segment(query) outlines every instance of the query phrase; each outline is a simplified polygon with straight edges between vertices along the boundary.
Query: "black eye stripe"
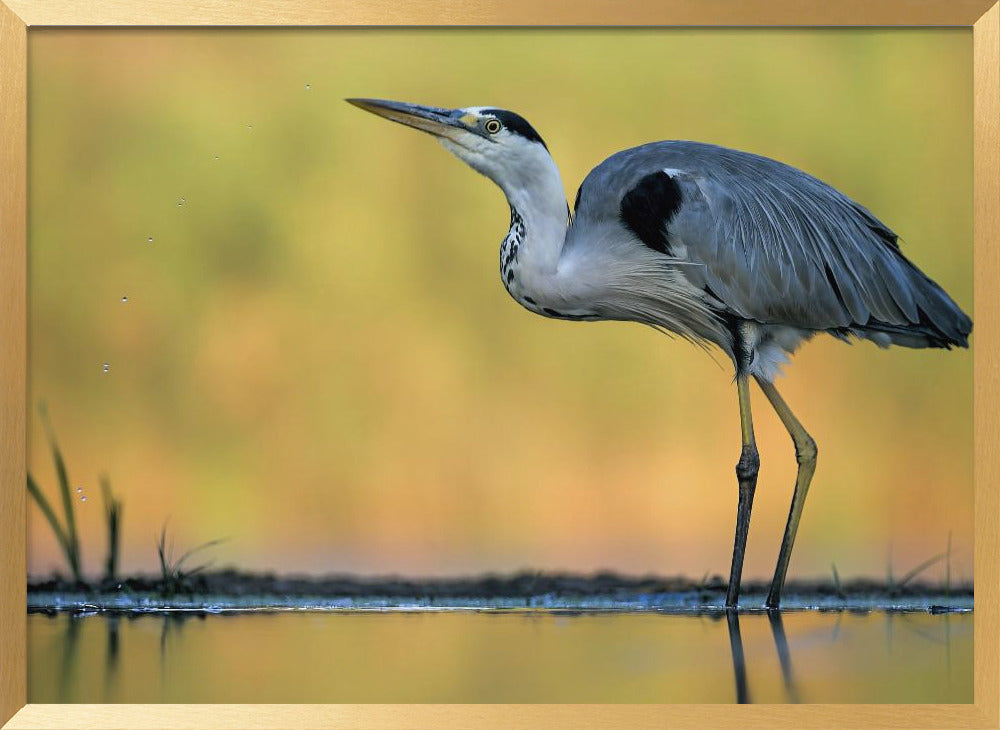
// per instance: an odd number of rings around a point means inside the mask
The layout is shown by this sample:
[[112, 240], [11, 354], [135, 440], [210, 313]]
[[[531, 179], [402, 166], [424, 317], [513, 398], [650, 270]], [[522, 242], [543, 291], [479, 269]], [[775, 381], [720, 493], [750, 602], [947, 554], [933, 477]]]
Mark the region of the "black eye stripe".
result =
[[506, 110], [493, 108], [481, 110], [481, 113], [490, 115], [500, 121], [505, 129], [510, 133], [519, 135], [524, 138], [541, 144], [547, 148], [541, 137], [525, 119], [515, 113]]

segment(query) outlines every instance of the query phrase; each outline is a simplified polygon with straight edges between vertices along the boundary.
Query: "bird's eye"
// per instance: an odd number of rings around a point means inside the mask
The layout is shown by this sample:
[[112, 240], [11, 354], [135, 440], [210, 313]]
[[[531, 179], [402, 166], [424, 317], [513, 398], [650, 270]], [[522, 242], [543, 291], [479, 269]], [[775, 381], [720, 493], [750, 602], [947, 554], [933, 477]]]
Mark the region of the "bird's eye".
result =
[[496, 134], [501, 130], [502, 126], [498, 120], [494, 119], [490, 119], [485, 122], [484, 128], [487, 132], [491, 134]]

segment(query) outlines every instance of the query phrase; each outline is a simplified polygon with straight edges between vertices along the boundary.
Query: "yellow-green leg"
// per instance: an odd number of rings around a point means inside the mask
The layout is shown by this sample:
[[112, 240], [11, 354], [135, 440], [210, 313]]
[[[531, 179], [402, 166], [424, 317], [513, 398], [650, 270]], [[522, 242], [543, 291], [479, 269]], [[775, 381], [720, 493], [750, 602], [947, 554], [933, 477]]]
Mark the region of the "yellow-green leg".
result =
[[789, 408], [772, 383], [760, 378], [755, 378], [792, 438], [795, 448], [798, 470], [790, 511], [783, 537], [775, 572], [766, 602], [767, 608], [778, 608], [794, 542], [807, 492], [815, 470], [817, 455], [817, 445]]
[[759, 468], [759, 457], [755, 442], [750, 402], [748, 378], [744, 373], [736, 377], [741, 424], [742, 440], [742, 451], [736, 470], [739, 488], [739, 498], [737, 520], [731, 569], [726, 601], [726, 607], [735, 607], [738, 602], [740, 583], [753, 500]]

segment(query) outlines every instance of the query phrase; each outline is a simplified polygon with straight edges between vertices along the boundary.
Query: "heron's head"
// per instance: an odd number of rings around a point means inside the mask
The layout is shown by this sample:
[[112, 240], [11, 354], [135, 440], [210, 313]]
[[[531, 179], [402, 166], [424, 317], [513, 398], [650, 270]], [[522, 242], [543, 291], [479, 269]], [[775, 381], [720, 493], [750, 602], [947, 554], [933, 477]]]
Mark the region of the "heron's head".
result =
[[487, 107], [473, 107], [446, 109], [392, 101], [369, 99], [346, 99], [349, 103], [390, 120], [427, 132], [439, 139], [443, 146], [476, 170], [493, 180], [505, 190], [528, 187], [535, 181], [548, 175], [555, 166], [543, 140], [530, 124], [520, 116], [510, 111]]

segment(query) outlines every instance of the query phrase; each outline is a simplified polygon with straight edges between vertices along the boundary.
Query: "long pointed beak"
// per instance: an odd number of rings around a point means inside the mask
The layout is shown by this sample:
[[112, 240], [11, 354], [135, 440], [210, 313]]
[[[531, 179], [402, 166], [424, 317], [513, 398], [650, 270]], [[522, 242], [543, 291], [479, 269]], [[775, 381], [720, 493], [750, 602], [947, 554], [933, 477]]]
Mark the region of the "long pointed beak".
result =
[[421, 130], [437, 136], [446, 136], [454, 130], [473, 131], [461, 120], [462, 110], [453, 110], [385, 100], [358, 98], [350, 98], [345, 100], [362, 109], [395, 122]]

